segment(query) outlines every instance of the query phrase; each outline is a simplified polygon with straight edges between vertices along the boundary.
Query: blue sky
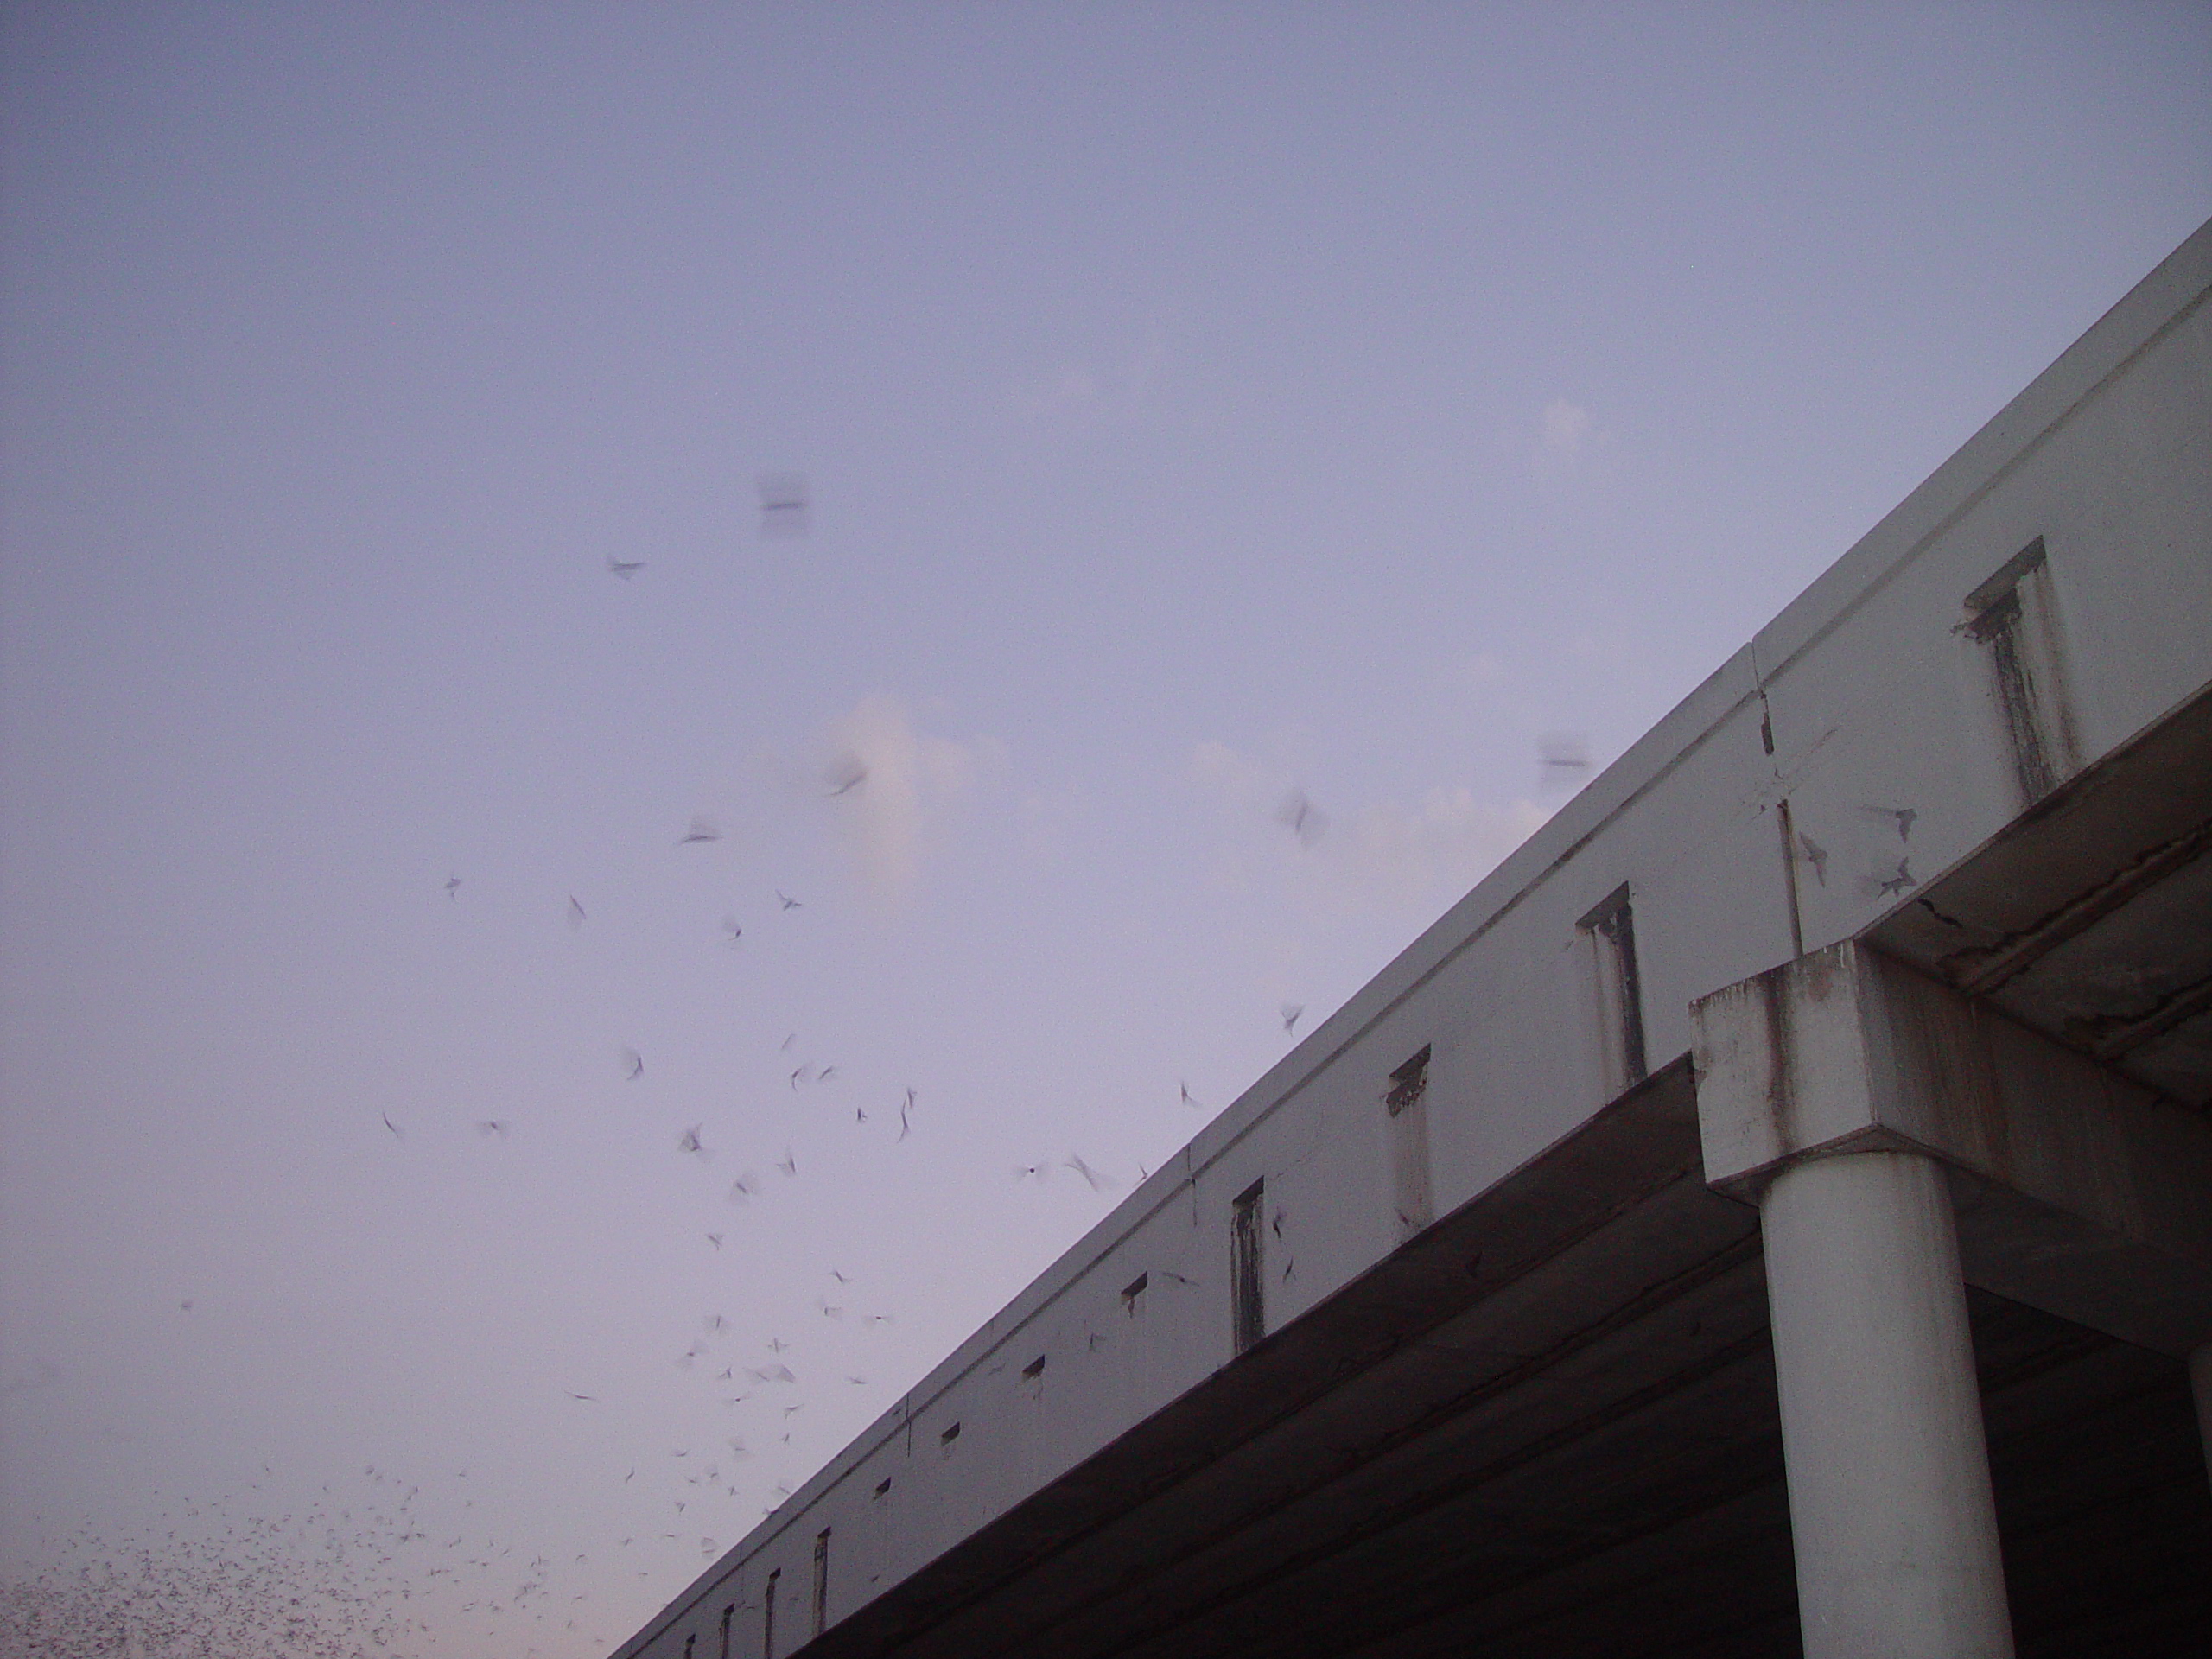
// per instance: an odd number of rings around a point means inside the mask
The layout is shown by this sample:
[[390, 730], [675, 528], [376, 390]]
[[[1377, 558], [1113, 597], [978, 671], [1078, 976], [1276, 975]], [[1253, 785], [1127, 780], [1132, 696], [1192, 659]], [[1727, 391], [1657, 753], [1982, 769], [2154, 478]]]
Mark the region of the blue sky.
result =
[[[2212, 20], [2197, 6], [2009, 7], [10, 7], [5, 14], [0, 315], [0, 1548], [9, 1573], [136, 1537], [202, 1539], [319, 1502], [391, 1508], [547, 1564], [467, 1593], [428, 1580], [430, 1542], [390, 1548], [421, 1652], [588, 1655], [611, 1647], [1104, 1211], [1071, 1154], [1128, 1185], [1284, 1052], [1283, 1005], [1333, 1008], [1560, 802], [1538, 745], [1572, 733], [1607, 761], [1827, 565], [2212, 212]], [[807, 533], [764, 536], [756, 480], [787, 470], [808, 481]], [[730, 1387], [775, 1351], [802, 1379], [728, 1406]], [[1278, 820], [1297, 789], [1326, 823], [1302, 839]]]

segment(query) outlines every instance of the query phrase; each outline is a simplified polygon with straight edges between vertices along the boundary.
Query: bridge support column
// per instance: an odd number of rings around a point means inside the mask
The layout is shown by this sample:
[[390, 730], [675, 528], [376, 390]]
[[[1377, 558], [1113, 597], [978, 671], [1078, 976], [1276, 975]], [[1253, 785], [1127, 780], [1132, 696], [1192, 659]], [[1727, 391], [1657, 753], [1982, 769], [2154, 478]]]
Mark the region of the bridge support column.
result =
[[1787, 1166], [1767, 1185], [1761, 1203], [1804, 1649], [1808, 1659], [2010, 1659], [2013, 1648], [1951, 1200], [1940, 1166], [1918, 1152], [1876, 1150], [1816, 1157]]

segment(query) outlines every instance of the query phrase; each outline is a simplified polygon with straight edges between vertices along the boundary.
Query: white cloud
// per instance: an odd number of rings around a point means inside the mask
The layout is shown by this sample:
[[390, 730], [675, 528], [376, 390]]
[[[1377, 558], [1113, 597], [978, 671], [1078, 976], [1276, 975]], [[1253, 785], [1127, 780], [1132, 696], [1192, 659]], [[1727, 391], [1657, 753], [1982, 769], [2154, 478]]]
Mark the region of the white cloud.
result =
[[[1225, 809], [1230, 837], [1222, 869], [1230, 884], [1240, 887], [1269, 875], [1286, 883], [1294, 893], [1321, 910], [1340, 915], [1369, 915], [1440, 908], [1463, 894], [1548, 817], [1549, 810], [1530, 800], [1484, 801], [1467, 785], [1431, 790], [1414, 805], [1387, 801], [1332, 810], [1327, 832], [1309, 841], [1285, 830], [1279, 808], [1287, 791], [1309, 787], [1281, 768], [1240, 753], [1224, 743], [1211, 741], [1196, 746], [1188, 766], [1192, 780]], [[1312, 791], [1326, 805], [1325, 792]]]
[[1212, 793], [1243, 803], [1251, 803], [1271, 789], [1280, 792], [1281, 775], [1241, 754], [1228, 745], [1216, 741], [1206, 741], [1195, 747], [1189, 764], [1192, 779]]
[[1508, 671], [1497, 655], [1484, 652], [1451, 659], [1435, 671], [1435, 683], [1444, 689], [1462, 691], [1485, 691], [1507, 681]]
[[1461, 896], [1547, 820], [1549, 810], [1524, 798], [1501, 803], [1478, 801], [1470, 788], [1432, 789], [1414, 808], [1386, 802], [1361, 810], [1346, 827], [1334, 885], [1340, 901], [1357, 908], [1392, 907], [1440, 899], [1446, 904]]
[[1009, 396], [1014, 410], [1024, 418], [1035, 418], [1091, 404], [1100, 397], [1100, 386], [1088, 370], [1081, 365], [1068, 363], [1055, 373], [1015, 386]]
[[1129, 401], [1134, 404], [1142, 404], [1160, 374], [1166, 360], [1166, 349], [1163, 336], [1155, 329], [1148, 337], [1145, 345], [1133, 364], [1128, 376]]
[[1543, 409], [1541, 425], [1542, 451], [1554, 459], [1568, 459], [1579, 454], [1594, 430], [1594, 420], [1588, 410], [1561, 397], [1554, 397]]
[[1007, 396], [1010, 408], [1023, 419], [1125, 416], [1142, 408], [1165, 371], [1168, 357], [1164, 335], [1155, 327], [1133, 353], [1107, 356], [1102, 365], [1065, 359], [1055, 368], [1040, 368], [1027, 373], [1008, 387]]
[[995, 747], [987, 741], [963, 743], [918, 731], [900, 701], [886, 694], [867, 697], [831, 728], [831, 758], [821, 772], [830, 804], [849, 824], [855, 854], [866, 878], [880, 893], [895, 897], [910, 889], [932, 843], [974, 784], [981, 763]]

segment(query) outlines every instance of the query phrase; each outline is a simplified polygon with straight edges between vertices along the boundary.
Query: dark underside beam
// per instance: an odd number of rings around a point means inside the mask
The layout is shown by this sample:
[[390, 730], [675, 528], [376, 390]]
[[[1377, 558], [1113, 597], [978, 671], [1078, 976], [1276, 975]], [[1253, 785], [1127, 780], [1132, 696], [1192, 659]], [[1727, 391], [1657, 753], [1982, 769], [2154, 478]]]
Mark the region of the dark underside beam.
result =
[[[1704, 1187], [1689, 1070], [1678, 1060], [1492, 1190], [802, 1650], [812, 1659], [866, 1655], [922, 1659], [1376, 1656], [1791, 1655], [1798, 1651], [1785, 1490], [1756, 1213]], [[1970, 1298], [2021, 1654], [2202, 1652], [2179, 1643], [2212, 1628], [2212, 1503], [2178, 1364], [1983, 1293]]]

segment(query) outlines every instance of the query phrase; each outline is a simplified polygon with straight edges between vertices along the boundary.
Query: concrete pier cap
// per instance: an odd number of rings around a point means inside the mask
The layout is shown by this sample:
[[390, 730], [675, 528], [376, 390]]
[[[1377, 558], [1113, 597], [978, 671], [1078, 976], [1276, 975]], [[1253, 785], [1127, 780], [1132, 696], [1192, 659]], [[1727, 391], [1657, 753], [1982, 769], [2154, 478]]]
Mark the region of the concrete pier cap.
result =
[[1969, 1284], [2187, 1361], [2212, 1459], [2212, 1122], [2141, 1084], [1852, 938], [1714, 992], [1694, 1003], [1694, 1065], [1702, 1157], [1709, 1185], [1760, 1208], [1806, 1654], [1819, 1659], [1862, 1654], [2004, 1656], [2013, 1650], [1965, 1293]]
[[1699, 999], [1693, 1009], [1699, 1122], [1706, 1177], [1713, 1189], [1754, 1204], [1789, 1166], [1810, 1160], [1875, 1150], [1924, 1154], [1943, 1166], [1955, 1204], [1967, 1281], [2179, 1358], [2212, 1342], [2212, 1120], [1855, 940], [1845, 940]]

